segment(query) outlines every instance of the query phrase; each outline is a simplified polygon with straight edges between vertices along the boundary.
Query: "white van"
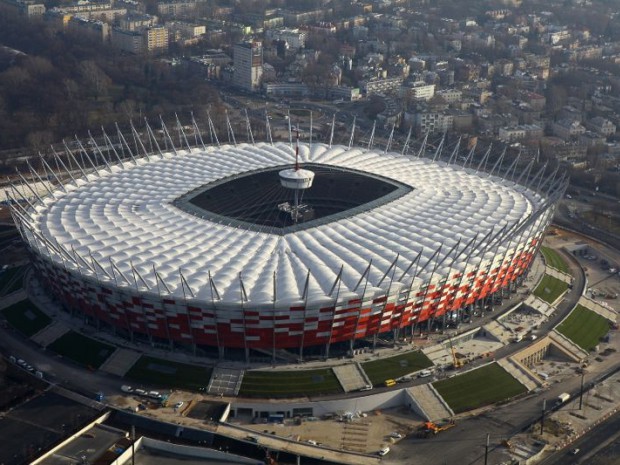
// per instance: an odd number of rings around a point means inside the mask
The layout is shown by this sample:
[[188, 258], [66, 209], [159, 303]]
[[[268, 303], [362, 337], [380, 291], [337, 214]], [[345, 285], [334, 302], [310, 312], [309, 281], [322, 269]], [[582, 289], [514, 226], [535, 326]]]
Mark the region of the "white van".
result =
[[418, 377], [421, 378], [429, 377], [433, 374], [431, 370], [423, 370], [418, 373]]

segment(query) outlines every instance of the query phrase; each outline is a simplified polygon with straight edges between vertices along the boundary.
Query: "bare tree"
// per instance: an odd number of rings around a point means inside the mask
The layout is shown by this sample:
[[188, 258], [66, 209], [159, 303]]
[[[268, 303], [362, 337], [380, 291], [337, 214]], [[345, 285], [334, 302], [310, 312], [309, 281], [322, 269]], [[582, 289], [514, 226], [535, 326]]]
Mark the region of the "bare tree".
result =
[[111, 80], [99, 66], [93, 60], [87, 60], [80, 63], [80, 71], [84, 80], [90, 85], [96, 99], [98, 98], [106, 93], [111, 84]]

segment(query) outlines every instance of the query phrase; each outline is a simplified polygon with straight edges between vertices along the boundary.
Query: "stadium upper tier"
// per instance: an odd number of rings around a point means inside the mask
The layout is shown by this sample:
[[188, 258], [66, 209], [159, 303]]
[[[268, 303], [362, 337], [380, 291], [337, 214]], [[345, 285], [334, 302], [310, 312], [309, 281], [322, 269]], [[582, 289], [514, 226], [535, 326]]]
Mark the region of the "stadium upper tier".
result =
[[[522, 185], [461, 166], [380, 151], [317, 144], [300, 146], [300, 162], [336, 167], [390, 180], [408, 187], [390, 197], [322, 219], [311, 227], [281, 232], [266, 228], [249, 228], [232, 217], [191, 212], [178, 207], [178, 200], [192, 192], [256, 171], [292, 165], [295, 151], [288, 143], [257, 143], [195, 149], [157, 155], [105, 169], [57, 188], [32, 210], [22, 232], [32, 248], [73, 274], [142, 292], [208, 301], [216, 300], [221, 304], [291, 304], [306, 301], [332, 301], [335, 297], [364, 298], [422, 286], [432, 280], [479, 267], [480, 262], [503, 256], [509, 249], [538, 237], [550, 218], [540, 213], [549, 206], [548, 199]], [[273, 187], [266, 182], [266, 192]], [[348, 191], [345, 183], [339, 189]]]

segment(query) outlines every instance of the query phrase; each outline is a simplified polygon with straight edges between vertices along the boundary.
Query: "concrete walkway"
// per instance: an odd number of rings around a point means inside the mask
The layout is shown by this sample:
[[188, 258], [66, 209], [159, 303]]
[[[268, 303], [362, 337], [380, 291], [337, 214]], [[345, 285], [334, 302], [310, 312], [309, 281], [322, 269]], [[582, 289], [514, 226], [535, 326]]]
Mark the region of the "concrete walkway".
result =
[[70, 331], [70, 327], [60, 321], [56, 321], [42, 329], [34, 335], [30, 337], [34, 342], [45, 348], [61, 337], [65, 334]]
[[433, 421], [454, 417], [454, 413], [448, 405], [435, 389], [431, 383], [411, 387], [407, 390], [415, 400], [420, 408], [420, 413], [428, 419], [426, 420]]
[[346, 365], [340, 365], [333, 367], [333, 371], [345, 392], [350, 392], [359, 390], [370, 384], [366, 376], [358, 362]]
[[595, 301], [587, 297], [583, 296], [579, 299], [579, 304], [596, 313], [610, 321], [614, 323], [617, 321], [617, 314], [614, 310]]
[[524, 306], [525, 305], [534, 309], [547, 317], [551, 316], [551, 315], [556, 309], [547, 302], [540, 298], [530, 294], [524, 302]]
[[542, 385], [537, 376], [532, 373], [525, 367], [511, 357], [505, 358], [497, 361], [498, 365], [505, 369], [509, 374], [526, 387], [528, 391], [532, 391]]
[[207, 393], [211, 395], [222, 396], [237, 396], [241, 386], [244, 374], [244, 370], [240, 370], [229, 368], [216, 367], [213, 372], [208, 382]]
[[141, 357], [141, 353], [131, 350], [119, 348], [109, 357], [99, 369], [105, 372], [116, 375], [123, 378], [125, 375]]
[[557, 347], [558, 346], [565, 351], [568, 356], [574, 360], [580, 362], [584, 360], [590, 355], [584, 350], [565, 336], [554, 329], [548, 335]]
[[6, 308], [27, 298], [28, 296], [25, 290], [21, 289], [5, 296], [4, 295], [0, 301], [0, 310]]
[[545, 275], [546, 274], [562, 281], [569, 284], [572, 282], [573, 278], [570, 274], [565, 273], [552, 267], [548, 266], [547, 266], [545, 271]]

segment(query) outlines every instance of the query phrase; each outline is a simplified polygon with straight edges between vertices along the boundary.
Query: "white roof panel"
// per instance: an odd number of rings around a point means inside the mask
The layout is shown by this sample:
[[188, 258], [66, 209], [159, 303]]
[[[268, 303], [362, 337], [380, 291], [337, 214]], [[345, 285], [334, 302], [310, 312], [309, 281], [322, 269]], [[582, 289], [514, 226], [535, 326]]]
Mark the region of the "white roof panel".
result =
[[[460, 167], [378, 151], [317, 144], [300, 146], [300, 160], [319, 164], [323, 163], [367, 172], [395, 180], [414, 189], [380, 207], [283, 235], [248, 230], [222, 221], [218, 223], [184, 212], [172, 204], [174, 200], [211, 182], [248, 171], [290, 164], [294, 161], [294, 150], [286, 143], [259, 143], [196, 149], [161, 158], [152, 154], [151, 161], [125, 162], [124, 169], [100, 170], [100, 176], [89, 175], [89, 180], [66, 185], [67, 193], [59, 189], [33, 215], [40, 234], [87, 258], [91, 254], [112, 275], [110, 259], [126, 274], [130, 268], [129, 257], [146, 282], [155, 285], [153, 265], [174, 295], [184, 295], [179, 278], [179, 267], [197, 298], [210, 299], [209, 271], [224, 302], [238, 302], [240, 298], [239, 275], [251, 302], [268, 303], [273, 299], [273, 277], [276, 273], [276, 300], [300, 300], [309, 270], [309, 297], [320, 298], [329, 293], [342, 265], [341, 293], [353, 290], [372, 259], [368, 288], [376, 286], [398, 255], [394, 280], [398, 279], [421, 250], [420, 264], [425, 264], [440, 246], [439, 261], [461, 240], [459, 250], [478, 234], [476, 244], [495, 227], [495, 232], [537, 210], [543, 202], [538, 195], [513, 183]], [[439, 268], [448, 270], [454, 258], [453, 253]], [[420, 274], [420, 279], [429, 279], [430, 270]], [[402, 282], [410, 283], [412, 268]], [[390, 280], [389, 276], [380, 286], [386, 289]], [[83, 274], [93, 273], [84, 267]]]

